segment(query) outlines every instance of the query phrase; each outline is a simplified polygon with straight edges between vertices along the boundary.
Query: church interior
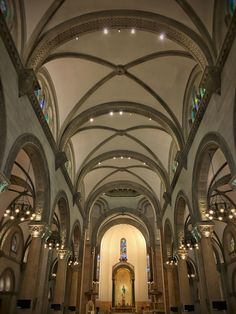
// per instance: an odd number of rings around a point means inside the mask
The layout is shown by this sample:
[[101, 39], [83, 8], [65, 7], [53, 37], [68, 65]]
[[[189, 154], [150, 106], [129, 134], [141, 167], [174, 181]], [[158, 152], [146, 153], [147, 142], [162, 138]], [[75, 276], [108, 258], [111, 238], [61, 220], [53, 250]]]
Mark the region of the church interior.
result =
[[0, 0], [0, 314], [125, 314], [169, 314], [173, 313], [218, 314], [236, 314], [236, 39], [236, 0]]

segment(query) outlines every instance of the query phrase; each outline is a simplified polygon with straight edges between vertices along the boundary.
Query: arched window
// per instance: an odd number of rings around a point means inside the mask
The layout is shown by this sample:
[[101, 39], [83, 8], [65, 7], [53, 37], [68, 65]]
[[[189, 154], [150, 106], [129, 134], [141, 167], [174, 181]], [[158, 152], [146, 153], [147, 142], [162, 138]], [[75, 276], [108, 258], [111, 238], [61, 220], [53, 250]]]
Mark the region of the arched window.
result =
[[11, 241], [11, 246], [10, 248], [11, 252], [16, 253], [17, 253], [18, 245], [18, 238], [16, 233], [14, 234], [13, 235]]
[[52, 107], [53, 105], [52, 101], [48, 88], [44, 82], [41, 82], [43, 81], [39, 79], [40, 89], [39, 89], [35, 91], [35, 95], [37, 98], [45, 119], [48, 124], [51, 131], [54, 135], [54, 123], [53, 109]]
[[122, 238], [120, 241], [120, 261], [127, 261], [127, 242], [125, 238]]
[[147, 255], [147, 273], [148, 281], [152, 280], [151, 279], [150, 268], [150, 257], [148, 253]]
[[4, 291], [8, 292], [12, 291], [13, 293], [14, 289], [14, 285], [15, 279], [13, 271], [9, 268], [5, 270], [0, 277], [0, 291]]
[[191, 108], [191, 114], [189, 122], [191, 127], [196, 118], [197, 113], [202, 103], [204, 95], [205, 95], [205, 89], [201, 88], [198, 88], [198, 89], [194, 86], [192, 91]]
[[235, 241], [233, 236], [232, 235], [231, 233], [228, 244], [228, 249], [229, 253], [231, 253], [235, 252]]

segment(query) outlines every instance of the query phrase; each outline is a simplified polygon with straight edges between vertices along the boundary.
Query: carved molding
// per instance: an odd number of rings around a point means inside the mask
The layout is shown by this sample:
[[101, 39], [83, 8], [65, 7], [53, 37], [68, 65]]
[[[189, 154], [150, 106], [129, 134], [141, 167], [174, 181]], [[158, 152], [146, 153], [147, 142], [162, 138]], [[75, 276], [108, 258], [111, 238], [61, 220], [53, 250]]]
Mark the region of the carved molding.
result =
[[47, 224], [46, 223], [42, 223], [38, 222], [40, 223], [30, 223], [29, 226], [29, 230], [30, 232], [32, 237], [35, 238], [40, 238], [38, 237], [42, 238], [49, 232], [49, 228]]
[[58, 259], [61, 260], [65, 260], [69, 258], [71, 252], [69, 251], [71, 250], [65, 249], [59, 249], [57, 252]]
[[197, 239], [205, 238], [209, 238], [213, 236], [212, 235], [214, 230], [214, 223], [209, 221], [208, 223], [208, 221], [206, 222], [197, 223], [194, 227], [192, 232], [193, 236]]
[[10, 184], [11, 184], [7, 177], [1, 172], [0, 173], [0, 193], [1, 193], [7, 190]]
[[63, 151], [61, 151], [57, 153], [55, 157], [55, 170], [56, 170], [64, 165], [68, 160], [65, 152]]
[[19, 73], [18, 80], [19, 96], [21, 96], [28, 95], [34, 93], [34, 91], [40, 89], [40, 85], [39, 84], [36, 76], [33, 70], [31, 69], [21, 69]]

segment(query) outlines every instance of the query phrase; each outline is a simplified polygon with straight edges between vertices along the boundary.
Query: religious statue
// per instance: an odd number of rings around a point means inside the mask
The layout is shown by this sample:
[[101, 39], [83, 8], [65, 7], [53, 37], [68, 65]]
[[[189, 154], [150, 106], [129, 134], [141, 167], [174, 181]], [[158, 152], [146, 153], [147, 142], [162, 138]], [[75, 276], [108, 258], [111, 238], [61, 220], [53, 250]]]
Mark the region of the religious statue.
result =
[[125, 299], [126, 289], [124, 285], [123, 286], [121, 290], [122, 290], [122, 306], [125, 306]]

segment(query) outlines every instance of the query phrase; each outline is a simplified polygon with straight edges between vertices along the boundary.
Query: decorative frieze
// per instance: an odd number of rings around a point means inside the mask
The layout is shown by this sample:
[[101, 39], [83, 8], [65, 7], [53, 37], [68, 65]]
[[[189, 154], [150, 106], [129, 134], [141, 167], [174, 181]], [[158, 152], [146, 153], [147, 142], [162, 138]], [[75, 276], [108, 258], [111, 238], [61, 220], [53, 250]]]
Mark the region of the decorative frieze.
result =
[[70, 253], [70, 250], [66, 249], [59, 249], [57, 252], [58, 259], [63, 260], [68, 259], [70, 255], [71, 251]]

